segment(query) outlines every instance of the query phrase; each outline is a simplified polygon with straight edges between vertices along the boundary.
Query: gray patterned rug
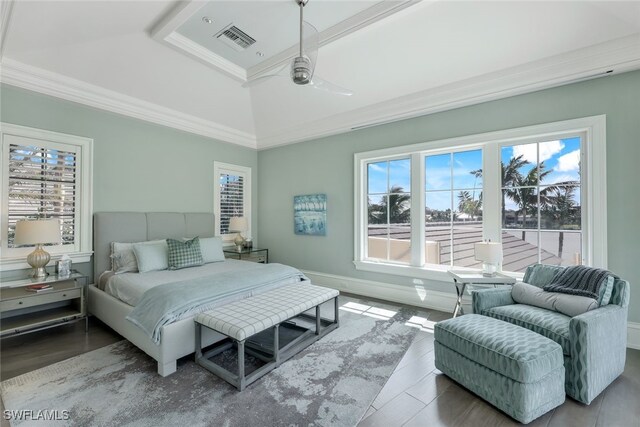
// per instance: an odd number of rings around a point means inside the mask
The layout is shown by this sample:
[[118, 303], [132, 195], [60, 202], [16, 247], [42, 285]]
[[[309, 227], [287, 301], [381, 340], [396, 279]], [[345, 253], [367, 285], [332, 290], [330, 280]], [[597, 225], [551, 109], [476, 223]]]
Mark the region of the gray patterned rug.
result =
[[417, 330], [404, 325], [412, 313], [404, 308], [388, 319], [390, 313], [372, 309], [364, 314], [358, 310], [351, 312], [341, 310], [341, 326], [240, 393], [233, 387], [197, 365], [189, 358], [180, 359], [177, 372], [165, 378], [156, 375], [156, 362], [125, 340], [0, 383], [0, 388], [6, 410], [31, 410], [35, 416], [39, 410], [57, 411], [61, 419], [68, 410], [69, 420], [54, 422], [50, 421], [12, 422], [13, 425], [146, 426], [355, 426], [387, 380], [413, 340]]

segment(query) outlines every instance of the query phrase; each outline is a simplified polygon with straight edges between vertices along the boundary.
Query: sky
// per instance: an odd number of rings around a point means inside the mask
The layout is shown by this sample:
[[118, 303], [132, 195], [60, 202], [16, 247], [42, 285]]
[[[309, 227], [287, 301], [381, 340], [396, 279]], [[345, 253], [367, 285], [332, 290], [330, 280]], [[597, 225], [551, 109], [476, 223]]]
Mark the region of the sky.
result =
[[[426, 190], [426, 204], [428, 208], [443, 210], [451, 208], [457, 210], [457, 196], [461, 190], [466, 190], [477, 199], [482, 189], [482, 179], [474, 177], [470, 172], [482, 168], [482, 150], [478, 149], [450, 154], [427, 156], [425, 160]], [[521, 155], [531, 163], [521, 168], [520, 172], [525, 175], [538, 163], [538, 155], [548, 171], [552, 168], [553, 172], [546, 177], [545, 183], [555, 183], [579, 180], [580, 137], [536, 143], [506, 146], [501, 149], [501, 158], [503, 163], [508, 163], [512, 157]], [[378, 203], [382, 193], [387, 193], [391, 187], [399, 186], [408, 192], [410, 188], [410, 159], [403, 159], [368, 164], [368, 192], [372, 203]], [[576, 197], [579, 202], [580, 192], [576, 191]]]

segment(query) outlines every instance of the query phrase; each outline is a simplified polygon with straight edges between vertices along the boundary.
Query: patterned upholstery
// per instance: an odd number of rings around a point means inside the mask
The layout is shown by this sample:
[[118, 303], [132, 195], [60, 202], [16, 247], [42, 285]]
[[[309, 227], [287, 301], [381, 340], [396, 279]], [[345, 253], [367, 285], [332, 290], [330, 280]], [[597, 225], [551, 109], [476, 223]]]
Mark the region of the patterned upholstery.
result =
[[552, 340], [561, 345], [564, 354], [570, 355], [570, 348], [569, 325], [571, 318], [561, 313], [556, 312], [533, 306], [522, 304], [513, 304], [505, 306], [496, 307], [483, 311], [482, 314], [520, 326], [542, 335]]
[[471, 314], [440, 322], [435, 327], [435, 363], [437, 368], [450, 377], [519, 421], [527, 423], [563, 403], [565, 398], [564, 383], [565, 368], [563, 362], [562, 350], [558, 344], [536, 333], [514, 325], [484, 316]]
[[[521, 304], [516, 304], [504, 295], [496, 293], [497, 288], [472, 292], [474, 313], [479, 313], [525, 327], [552, 339], [562, 346], [565, 357], [566, 380], [565, 385], [566, 393], [577, 400], [586, 404], [590, 403], [614, 380], [623, 372], [626, 358], [626, 324], [629, 301], [630, 285], [626, 280], [615, 278], [609, 304], [572, 318], [546, 310]], [[551, 269], [538, 269], [547, 272], [546, 279], [552, 275]], [[525, 275], [530, 277], [534, 269], [530, 267]], [[543, 281], [542, 275], [537, 278]]]
[[186, 241], [181, 241], [173, 239], [166, 239], [168, 247], [168, 266], [169, 270], [175, 270], [189, 267], [198, 266], [203, 264], [203, 259], [200, 247], [199, 237], [196, 237]]
[[241, 341], [282, 322], [339, 295], [337, 290], [312, 285], [302, 286], [296, 284], [282, 287], [202, 313], [196, 314], [195, 321], [236, 340]]
[[472, 290], [472, 311], [476, 314], [482, 314], [486, 310], [495, 307], [515, 304], [515, 302], [511, 296], [511, 289], [491, 288], [490, 289], [476, 290]]
[[523, 282], [542, 288], [546, 285], [550, 284], [557, 274], [557, 273], [562, 271], [564, 267], [554, 265], [534, 264], [526, 268], [526, 270], [523, 278]]
[[475, 362], [435, 341], [435, 366], [452, 379], [486, 400], [515, 419], [525, 424], [537, 418], [563, 403], [565, 399], [564, 380], [565, 368], [561, 365], [536, 382], [530, 383], [520, 383]]
[[562, 350], [558, 344], [534, 332], [506, 322], [498, 321], [485, 316], [471, 314], [440, 322], [436, 324], [434, 335], [436, 341], [481, 365], [519, 382], [530, 383], [538, 380], [562, 365]]

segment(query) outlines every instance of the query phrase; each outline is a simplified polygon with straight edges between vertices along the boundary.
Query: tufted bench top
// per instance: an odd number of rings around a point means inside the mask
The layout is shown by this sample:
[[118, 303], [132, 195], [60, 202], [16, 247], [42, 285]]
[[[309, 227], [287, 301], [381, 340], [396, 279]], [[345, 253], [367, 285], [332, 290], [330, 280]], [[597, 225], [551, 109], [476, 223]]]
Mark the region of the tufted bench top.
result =
[[242, 341], [258, 333], [283, 322], [339, 295], [337, 290], [313, 285], [301, 284], [294, 284], [285, 286], [219, 307], [212, 310], [200, 313], [195, 316], [195, 321], [203, 325], [238, 341]]

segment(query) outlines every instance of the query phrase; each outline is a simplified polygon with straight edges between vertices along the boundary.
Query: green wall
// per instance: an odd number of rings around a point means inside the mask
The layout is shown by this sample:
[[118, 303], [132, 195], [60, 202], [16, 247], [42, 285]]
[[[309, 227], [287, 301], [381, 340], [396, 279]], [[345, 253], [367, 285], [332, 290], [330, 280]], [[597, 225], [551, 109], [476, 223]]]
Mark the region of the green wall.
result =
[[[0, 121], [10, 123], [91, 138], [94, 140], [93, 189], [93, 211], [153, 211], [176, 212], [212, 212], [214, 183], [213, 164], [218, 161], [251, 167], [253, 171], [252, 178], [254, 215], [252, 229], [255, 238], [257, 195], [257, 151], [250, 149], [116, 114], [24, 90], [3, 84], [0, 88]], [[90, 273], [90, 266], [77, 266], [85, 273]], [[1, 277], [10, 277], [8, 272]]]
[[[358, 152], [545, 123], [603, 114], [607, 114], [608, 268], [631, 282], [632, 289], [629, 321], [640, 322], [640, 292], [637, 287], [640, 282], [639, 259], [640, 225], [638, 218], [640, 207], [639, 165], [640, 161], [640, 72], [636, 71], [490, 102], [307, 142], [260, 151], [258, 155], [258, 198], [259, 202], [258, 235], [261, 245], [270, 249], [270, 257], [274, 261], [293, 265], [302, 269], [394, 284], [411, 285], [412, 278], [356, 271], [353, 262], [353, 192], [354, 186], [353, 155]], [[293, 195], [326, 193], [328, 202], [327, 237], [294, 236], [292, 204]], [[452, 284], [429, 282], [425, 288], [453, 292]]]

